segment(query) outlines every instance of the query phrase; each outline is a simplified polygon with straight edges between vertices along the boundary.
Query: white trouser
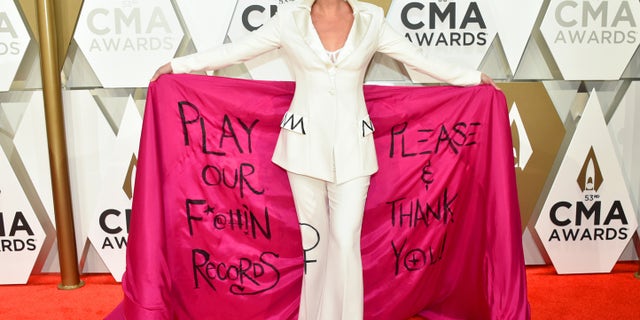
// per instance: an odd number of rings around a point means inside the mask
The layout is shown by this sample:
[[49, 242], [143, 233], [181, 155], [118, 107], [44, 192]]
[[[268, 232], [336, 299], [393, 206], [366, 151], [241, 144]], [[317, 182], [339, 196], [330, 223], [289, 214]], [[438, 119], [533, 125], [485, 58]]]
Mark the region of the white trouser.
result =
[[302, 233], [302, 241], [305, 254], [305, 273], [303, 280], [299, 320], [356, 320], [363, 319], [363, 287], [360, 245], [361, 228], [365, 202], [370, 180], [369, 176], [357, 178], [341, 184], [337, 184], [289, 172], [289, 180]]

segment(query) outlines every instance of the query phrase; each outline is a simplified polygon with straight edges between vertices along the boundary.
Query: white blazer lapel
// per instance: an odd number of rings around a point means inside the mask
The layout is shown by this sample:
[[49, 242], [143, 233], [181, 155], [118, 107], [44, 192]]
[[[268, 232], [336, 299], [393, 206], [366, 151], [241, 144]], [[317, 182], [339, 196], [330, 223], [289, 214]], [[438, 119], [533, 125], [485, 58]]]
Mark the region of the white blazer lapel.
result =
[[340, 53], [336, 64], [338, 64], [342, 61], [350, 56], [359, 46], [366, 35], [371, 23], [372, 18], [371, 14], [365, 11], [361, 11], [358, 5], [357, 1], [351, 0], [347, 0], [352, 7], [354, 15], [354, 19], [353, 24], [344, 46]]
[[294, 11], [293, 15], [295, 23], [299, 30], [301, 36], [305, 42], [312, 50], [320, 60], [327, 64], [331, 63], [327, 54], [325, 54], [325, 50], [315, 28], [312, 23], [310, 14], [311, 6], [315, 0], [303, 0], [299, 5], [301, 9]]
[[[326, 64], [331, 64], [329, 58], [316, 30], [312, 23], [310, 14], [312, 5], [316, 0], [301, 0], [299, 4], [300, 10], [295, 10], [293, 14], [295, 23], [298, 28], [301, 35], [305, 42], [312, 50], [320, 60]], [[338, 64], [343, 61], [355, 51], [361, 43], [367, 32], [370, 26], [372, 16], [369, 12], [361, 11], [357, 0], [346, 0], [352, 8], [354, 16], [354, 21], [348, 36], [335, 64]]]

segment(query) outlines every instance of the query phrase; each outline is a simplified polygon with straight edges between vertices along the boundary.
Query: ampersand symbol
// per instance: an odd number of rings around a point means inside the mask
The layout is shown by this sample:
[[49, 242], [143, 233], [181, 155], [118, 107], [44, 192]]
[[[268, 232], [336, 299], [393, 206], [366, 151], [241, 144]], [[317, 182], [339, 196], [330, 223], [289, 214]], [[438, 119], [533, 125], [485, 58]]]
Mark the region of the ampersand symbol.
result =
[[433, 173], [430, 169], [431, 165], [431, 161], [429, 160], [422, 169], [421, 181], [425, 184], [425, 190], [428, 191], [429, 187], [429, 185], [433, 183], [434, 181], [433, 177]]

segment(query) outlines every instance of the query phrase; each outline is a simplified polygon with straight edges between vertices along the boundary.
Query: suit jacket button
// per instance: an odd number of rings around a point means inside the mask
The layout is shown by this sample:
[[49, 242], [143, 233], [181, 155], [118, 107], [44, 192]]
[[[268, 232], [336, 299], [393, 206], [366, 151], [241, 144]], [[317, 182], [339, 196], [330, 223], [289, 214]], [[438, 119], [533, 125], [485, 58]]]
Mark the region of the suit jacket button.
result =
[[329, 89], [328, 93], [329, 91], [329, 94], [334, 95], [335, 95], [335, 90], [333, 89]]

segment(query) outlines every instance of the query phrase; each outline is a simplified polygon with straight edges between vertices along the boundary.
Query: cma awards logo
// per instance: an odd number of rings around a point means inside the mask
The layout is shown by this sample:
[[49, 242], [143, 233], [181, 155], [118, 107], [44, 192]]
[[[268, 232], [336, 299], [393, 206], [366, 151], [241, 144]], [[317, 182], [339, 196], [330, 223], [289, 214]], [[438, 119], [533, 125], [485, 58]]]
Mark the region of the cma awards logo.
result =
[[294, 0], [281, 0], [259, 1], [251, 0], [253, 1], [240, 1], [238, 5], [240, 16], [240, 20], [243, 27], [246, 31], [251, 32], [260, 28], [265, 22], [276, 14], [279, 6], [289, 3], [294, 2]]
[[[414, 44], [424, 49], [430, 58], [441, 59], [448, 62], [471, 68], [477, 68], [480, 64], [497, 33], [497, 25], [493, 16], [489, 1], [447, 0], [419, 0], [397, 0], [392, 2], [386, 18], [392, 28]], [[408, 66], [407, 71], [413, 82], [433, 82], [433, 79], [419, 73]]]
[[405, 37], [417, 45], [433, 47], [442, 46], [456, 47], [479, 46], [486, 46], [490, 40], [484, 15], [477, 1], [472, 1], [400, 1], [405, 4], [389, 13], [392, 18], [394, 13], [399, 16]]
[[37, 249], [35, 234], [22, 211], [17, 211], [13, 216], [4, 214], [3, 212], [0, 212], [0, 252], [10, 252], [33, 251]]
[[604, 180], [594, 149], [591, 147], [584, 160], [577, 178], [577, 186], [581, 191], [581, 199], [575, 202], [563, 201], [556, 202], [551, 208], [549, 213], [551, 222], [558, 228], [554, 228], [547, 240], [551, 242], [556, 241], [560, 242], [606, 240], [627, 240], [630, 235], [629, 224], [621, 200], [605, 201], [598, 192]]
[[90, 44], [89, 51], [151, 51], [161, 49], [170, 49], [176, 47], [175, 39], [166, 35], [171, 34], [172, 29], [163, 10], [157, 6], [144, 10], [136, 5], [138, 1], [123, 1], [123, 7], [107, 8], [96, 8], [88, 12], [86, 19], [86, 26], [94, 36]]
[[596, 92], [592, 89], [581, 117], [577, 125], [535, 226], [537, 232], [558, 273], [609, 272], [630, 240], [637, 227], [635, 212], [606, 122]]
[[5, 91], [9, 90], [17, 70], [21, 62], [30, 41], [30, 36], [22, 21], [21, 17], [13, 1], [0, 1], [0, 65], [2, 70], [0, 73], [0, 91]]
[[104, 88], [131, 87], [147, 87], [149, 79], [156, 69], [174, 56], [184, 33], [170, 1], [145, 0], [109, 1], [85, 0], [83, 4], [74, 36], [75, 40], [85, 56]]
[[17, 31], [7, 13], [7, 12], [0, 11], [0, 57], [5, 56], [12, 55], [16, 55], [20, 54], [21, 50], [21, 42], [18, 35]]
[[[237, 42], [251, 32], [259, 29], [273, 17], [284, 6], [290, 5], [294, 1], [290, 0], [238, 0], [235, 11], [233, 15], [227, 32], [230, 42]], [[265, 53], [244, 62], [244, 65], [247, 69], [252, 79], [261, 80], [267, 80], [290, 81], [294, 80], [293, 76], [286, 62], [278, 49]]]
[[[106, 123], [99, 125], [100, 131], [96, 138], [101, 142], [101, 156], [94, 165], [99, 168], [100, 178], [100, 188], [96, 194], [97, 201], [93, 210], [92, 223], [88, 235], [90, 241], [116, 280], [119, 282], [125, 268], [125, 253], [127, 245], [134, 192], [138, 158], [137, 153], [141, 136], [142, 118], [136, 104], [131, 95], [129, 95], [122, 118], [116, 132], [110, 127], [105, 127]], [[97, 114], [101, 121], [107, 119], [101, 114]]]
[[251, 32], [256, 30], [260, 28], [264, 23], [257, 23], [250, 18], [255, 14], [263, 14], [268, 11], [268, 17], [270, 18], [274, 16], [277, 12], [277, 5], [269, 5], [268, 9], [261, 5], [257, 4], [253, 4], [246, 7], [243, 11], [241, 16], [241, 20], [242, 24], [247, 31]]
[[630, 5], [629, 1], [598, 1], [598, 4], [588, 1], [562, 1], [557, 5], [553, 11], [556, 23], [562, 28], [556, 34], [553, 43], [572, 44], [605, 44], [636, 43], [638, 35], [637, 30], [629, 29], [636, 27], [637, 23]]
[[638, 24], [640, 9], [640, 2], [636, 0], [583, 1], [561, 0], [552, 0], [549, 6], [540, 28], [545, 39], [562, 73], [565, 80], [587, 79], [610, 80], [617, 80], [626, 68], [640, 41], [640, 28]]
[[20, 182], [3, 151], [0, 148], [0, 171], [2, 175], [0, 182], [0, 284], [13, 284], [26, 283], [44, 242], [46, 235], [30, 202]]
[[[122, 249], [126, 247], [130, 221], [131, 212], [131, 208], [120, 209], [114, 208], [110, 208], [103, 211], [99, 217], [99, 226], [105, 235], [101, 245], [101, 249]], [[122, 191], [130, 201], [132, 201], [135, 178], [135, 172], [137, 161], [136, 155], [132, 155], [127, 171], [126, 177], [122, 187]], [[122, 235], [124, 231], [125, 235]]]

